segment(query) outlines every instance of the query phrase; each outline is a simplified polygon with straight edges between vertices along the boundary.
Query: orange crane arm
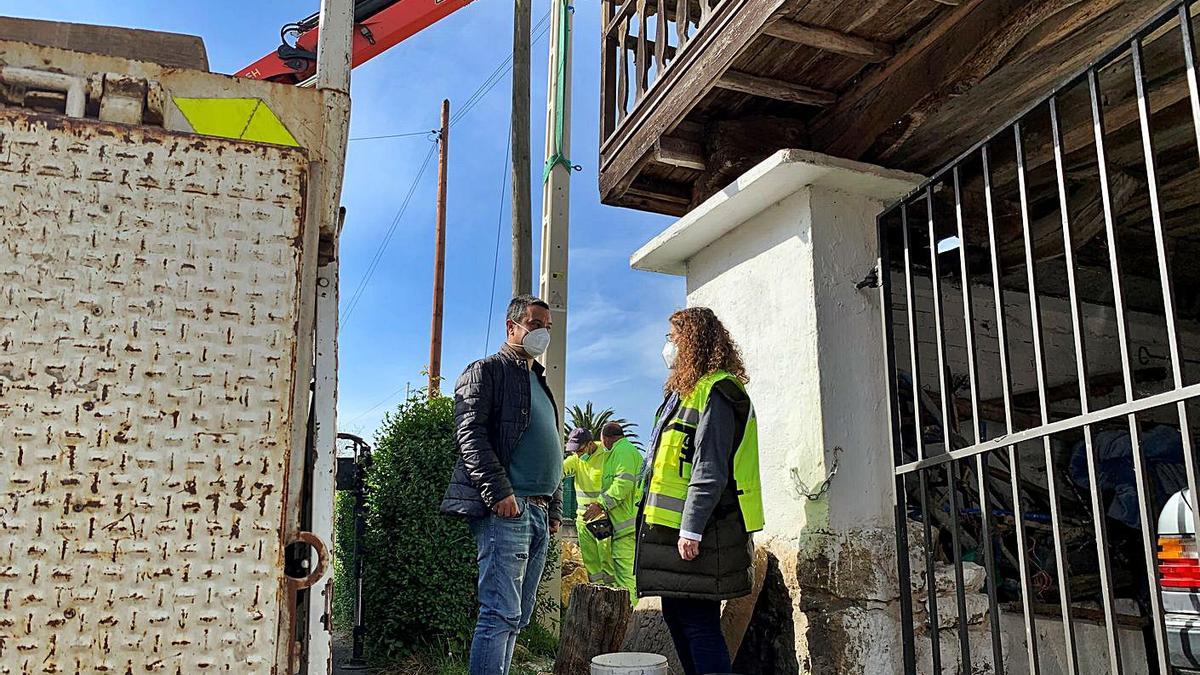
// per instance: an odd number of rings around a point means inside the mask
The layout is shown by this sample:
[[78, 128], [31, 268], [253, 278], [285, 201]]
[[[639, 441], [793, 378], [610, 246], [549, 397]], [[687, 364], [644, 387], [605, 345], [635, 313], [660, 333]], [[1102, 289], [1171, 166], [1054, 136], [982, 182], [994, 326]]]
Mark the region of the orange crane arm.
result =
[[[469, 4], [474, 0], [357, 0], [355, 7], [355, 30], [352, 40], [352, 66], [356, 67]], [[318, 28], [318, 15], [314, 14], [302, 21], [284, 26], [281, 32], [281, 45], [274, 51], [236, 73], [240, 77], [296, 84], [302, 83], [315, 75]], [[288, 36], [294, 36], [294, 43], [288, 43]]]

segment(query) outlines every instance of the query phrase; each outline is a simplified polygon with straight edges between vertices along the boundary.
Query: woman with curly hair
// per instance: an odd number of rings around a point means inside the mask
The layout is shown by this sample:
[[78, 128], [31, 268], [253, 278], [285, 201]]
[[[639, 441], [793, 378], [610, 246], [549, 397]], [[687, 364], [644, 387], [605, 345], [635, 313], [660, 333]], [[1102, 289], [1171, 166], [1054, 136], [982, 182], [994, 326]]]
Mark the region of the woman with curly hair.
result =
[[644, 469], [645, 495], [639, 525], [635, 570], [638, 596], [662, 596], [662, 612], [686, 675], [728, 672], [732, 666], [720, 625], [720, 601], [745, 595], [751, 592], [753, 555], [751, 533], [761, 530], [764, 522], [759, 473], [756, 418], [745, 388], [747, 377], [740, 351], [711, 309], [696, 306], [673, 313], [663, 355], [670, 371], [650, 446], [653, 452]]

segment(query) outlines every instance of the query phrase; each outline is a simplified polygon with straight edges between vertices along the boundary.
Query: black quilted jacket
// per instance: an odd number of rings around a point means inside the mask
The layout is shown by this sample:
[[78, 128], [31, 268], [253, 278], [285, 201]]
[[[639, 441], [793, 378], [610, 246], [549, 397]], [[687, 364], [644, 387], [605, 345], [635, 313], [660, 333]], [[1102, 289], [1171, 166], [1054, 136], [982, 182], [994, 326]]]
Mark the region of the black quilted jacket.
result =
[[[497, 353], [468, 365], [455, 385], [456, 444], [459, 455], [440, 509], [443, 515], [476, 519], [489, 515], [494, 504], [513, 494], [507, 471], [513, 450], [529, 425], [530, 405], [530, 383], [526, 361], [506, 345]], [[562, 493], [561, 485], [552, 497], [549, 512], [550, 521], [561, 521]], [[533, 370], [553, 404], [554, 398], [544, 378], [544, 368], [535, 361]]]

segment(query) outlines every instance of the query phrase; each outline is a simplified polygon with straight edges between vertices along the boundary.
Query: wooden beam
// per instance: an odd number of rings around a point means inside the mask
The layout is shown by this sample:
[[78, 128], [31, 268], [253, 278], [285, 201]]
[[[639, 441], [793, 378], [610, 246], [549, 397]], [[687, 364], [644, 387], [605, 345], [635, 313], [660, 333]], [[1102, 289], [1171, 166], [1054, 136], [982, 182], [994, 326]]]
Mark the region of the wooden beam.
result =
[[653, 181], [644, 178], [633, 183], [626, 191], [627, 195], [645, 198], [686, 207], [691, 204], [690, 189], [680, 185], [658, 181]]
[[654, 154], [654, 161], [660, 164], [702, 171], [706, 171], [707, 167], [701, 144], [678, 138], [662, 137], [656, 143]]
[[[654, 39], [646, 38], [644, 39], [635, 35], [629, 35], [627, 38], [626, 49], [630, 51], [636, 51], [641, 43], [644, 41], [648, 52], [656, 54], [656, 60], [659, 49], [658, 43]], [[673, 60], [677, 52], [677, 48], [672, 45], [668, 44], [663, 48], [665, 58], [669, 60]]]
[[[1049, 17], [1004, 53], [998, 62], [1002, 65], [983, 77], [965, 82], [964, 86], [943, 90], [947, 93], [937, 105], [926, 107], [919, 117], [909, 116], [893, 121], [895, 128], [905, 127], [902, 133], [879, 145], [867, 158], [916, 171], [929, 171], [995, 130], [1031, 102], [1047, 94], [1071, 75], [1105, 52], [1122, 44], [1132, 30], [1170, 4], [1169, 0], [1089, 0], [1070, 5]], [[1150, 104], [1158, 106], [1153, 95]]]
[[[936, 105], [958, 92], [968, 89], [996, 68], [1010, 51], [1045, 19], [1071, 5], [1077, 5], [1079, 0], [968, 0], [950, 11], [910, 46], [899, 53], [883, 67], [872, 72], [813, 123], [813, 134], [817, 149], [828, 154], [861, 160], [884, 133], [903, 133]], [[1116, 2], [1120, 0], [1092, 0], [1092, 2]]]
[[0, 40], [20, 41], [42, 46], [150, 62], [165, 66], [208, 71], [208, 62], [203, 40], [195, 36], [145, 30], [6, 17], [0, 17]]
[[[1077, 251], [1105, 230], [1105, 220], [1099, 182], [1090, 182], [1068, 194], [1068, 208], [1073, 251]], [[1062, 221], [1060, 212], [1056, 209], [1050, 213], [1030, 223], [1030, 236], [1035, 264], [1064, 256]], [[1023, 269], [1026, 265], [1025, 241], [1018, 222], [1015, 228], [1002, 232], [998, 244], [1001, 264], [1004, 270]], [[1144, 189], [1145, 182], [1117, 170], [1111, 177], [1109, 191], [1114, 213], [1121, 213], [1139, 189]]]
[[684, 205], [674, 201], [669, 201], [651, 197], [635, 196], [627, 192], [610, 201], [608, 205], [631, 209], [644, 212], [661, 214], [678, 218], [686, 214], [689, 210], [688, 205]]
[[762, 77], [739, 71], [729, 70], [717, 82], [715, 87], [751, 95], [799, 104], [825, 107], [836, 102], [837, 96], [831, 92], [775, 79]]
[[708, 170], [696, 179], [693, 185], [693, 202], [697, 204], [726, 187], [749, 168], [757, 164], [780, 148], [809, 147], [806, 129], [802, 122], [792, 117], [786, 118], [762, 116], [716, 121], [707, 125], [700, 139], [703, 144]]
[[[1158, 81], [1150, 83], [1149, 110], [1152, 116], [1156, 115], [1186, 99], [1190, 92], [1185, 72], [1181, 69]], [[1103, 111], [1106, 134], [1110, 135], [1140, 121], [1137, 98], [1131, 86], [1128, 91], [1111, 93]], [[1038, 131], [1030, 134], [1025, 143], [1026, 151], [1026, 173], [1030, 173], [1054, 160], [1053, 144], [1049, 135]], [[1094, 131], [1090, 123], [1071, 126], [1063, 131], [1061, 137], [1064, 156], [1069, 157], [1082, 149], [1091, 152], [1094, 141]], [[1016, 180], [1016, 165], [1006, 165], [994, 173], [993, 180], [997, 186], [1008, 185]], [[1132, 67], [1127, 60], [1112, 66], [1110, 77], [1115, 80], [1122, 78], [1132, 78]]]
[[766, 27], [765, 34], [786, 41], [815, 48], [845, 56], [869, 63], [877, 63], [885, 61], [894, 55], [894, 49], [888, 44], [855, 36], [829, 29], [808, 25], [781, 17]]

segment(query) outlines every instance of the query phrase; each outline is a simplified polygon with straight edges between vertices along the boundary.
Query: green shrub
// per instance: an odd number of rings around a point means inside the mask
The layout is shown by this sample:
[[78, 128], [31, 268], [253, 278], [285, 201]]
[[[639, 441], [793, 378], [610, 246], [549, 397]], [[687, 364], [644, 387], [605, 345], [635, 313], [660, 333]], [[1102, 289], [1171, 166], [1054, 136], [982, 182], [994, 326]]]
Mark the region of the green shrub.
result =
[[450, 652], [466, 652], [476, 616], [476, 553], [474, 541], [466, 522], [439, 516], [438, 508], [455, 461], [453, 400], [444, 396], [428, 400], [418, 393], [386, 416], [376, 435], [372, 466], [368, 478], [367, 552], [365, 577], [367, 644], [375, 660], [388, 660], [438, 644], [445, 644]]
[[334, 583], [333, 612], [333, 624], [336, 632], [345, 633], [352, 631], [354, 624], [354, 507], [355, 497], [352, 492], [338, 491], [335, 495]]

